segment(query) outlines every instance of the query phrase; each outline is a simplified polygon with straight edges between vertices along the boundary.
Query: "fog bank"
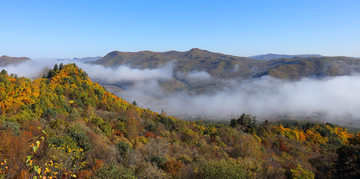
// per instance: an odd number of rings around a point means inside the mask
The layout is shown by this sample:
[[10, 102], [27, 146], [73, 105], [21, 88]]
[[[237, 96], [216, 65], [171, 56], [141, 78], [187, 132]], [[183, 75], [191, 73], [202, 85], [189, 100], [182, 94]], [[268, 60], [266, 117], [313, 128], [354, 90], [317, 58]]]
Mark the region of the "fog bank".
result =
[[[228, 119], [231, 117], [236, 117], [243, 113], [254, 115], [260, 118], [268, 118], [280, 116], [289, 116], [302, 118], [309, 117], [320, 117], [324, 119], [337, 120], [360, 120], [360, 75], [356, 74], [349, 76], [330, 77], [322, 79], [305, 78], [298, 81], [289, 81], [277, 79], [267, 76], [255, 79], [239, 82], [235, 80], [223, 80], [224, 84], [229, 85], [224, 88], [213, 91], [209, 94], [204, 94], [192, 95], [188, 92], [184, 91], [173, 93], [165, 93], [161, 87], [160, 83], [174, 78], [181, 77], [185, 79], [207, 80], [220, 80], [214, 78], [208, 73], [204, 71], [195, 71], [187, 73], [178, 72], [174, 72], [174, 63], [169, 63], [160, 68], [152, 69], [137, 69], [126, 66], [122, 66], [115, 68], [108, 68], [98, 65], [76, 62], [79, 67], [86, 71], [90, 78], [100, 81], [106, 84], [120, 84], [123, 82], [130, 82], [130, 86], [123, 88], [121, 92], [115, 94], [131, 102], [136, 99], [139, 106], [157, 111], [165, 110], [169, 115], [194, 117], [199, 116], [214, 119]], [[55, 64], [60, 62], [55, 59], [39, 59], [19, 64], [0, 67], [6, 69], [10, 73], [14, 73], [31, 78], [39, 77]], [[63, 63], [72, 63], [75, 61], [60, 61]]]
[[251, 114], [261, 118], [268, 118], [280, 116], [299, 117], [319, 117], [332, 120], [339, 119], [360, 119], [360, 75], [354, 75], [352, 76], [345, 76], [331, 77], [323, 79], [317, 79], [305, 78], [299, 81], [288, 81], [277, 79], [267, 76], [261, 78], [245, 81], [233, 85], [223, 90], [210, 94], [190, 95], [185, 92], [174, 94], [166, 94], [162, 93], [159, 84], [155, 82], [151, 82], [151, 88], [146, 88], [150, 85], [140, 83], [129, 89], [118, 94], [128, 99], [133, 99], [139, 102], [143, 106], [158, 111], [164, 110], [169, 114], [183, 116], [198, 116], [207, 117], [212, 119], [216, 118], [220, 119], [237, 116], [243, 113]]
[[53, 68], [54, 64], [58, 64], [63, 63], [63, 64], [74, 63], [85, 71], [91, 79], [99, 80], [106, 83], [112, 83], [128, 81], [133, 82], [151, 80], [169, 80], [172, 76], [173, 66], [174, 62], [166, 63], [163, 67], [154, 69], [140, 69], [132, 68], [128, 66], [122, 66], [115, 68], [109, 68], [99, 65], [95, 65], [72, 60], [43, 59], [36, 59], [24, 63], [11, 65], [0, 67], [0, 69], [4, 69], [8, 71], [9, 74], [13, 73], [19, 76], [24, 76], [30, 78], [34, 78], [41, 77], [43, 73], [47, 73], [49, 69]]

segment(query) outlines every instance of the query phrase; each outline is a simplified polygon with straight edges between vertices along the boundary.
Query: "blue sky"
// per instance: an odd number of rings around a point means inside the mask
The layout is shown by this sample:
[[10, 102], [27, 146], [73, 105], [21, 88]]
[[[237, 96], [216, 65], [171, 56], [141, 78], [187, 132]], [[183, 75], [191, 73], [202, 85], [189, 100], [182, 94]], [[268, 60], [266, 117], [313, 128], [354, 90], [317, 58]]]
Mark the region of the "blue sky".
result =
[[112, 50], [127, 51], [139, 51], [143, 50], [162, 51], [174, 50], [185, 51], [195, 47], [211, 51], [240, 56], [247, 56], [268, 53], [294, 54], [315, 53], [332, 56], [360, 56], [360, 0], [251, 0], [207, 0], [203, 1], [187, 0], [145, 0], [141, 1], [135, 0], [122, 1], [96, 0], [0, 0], [0, 55], [19, 56], [26, 56], [34, 58], [65, 58], [95, 56], [103, 56]]

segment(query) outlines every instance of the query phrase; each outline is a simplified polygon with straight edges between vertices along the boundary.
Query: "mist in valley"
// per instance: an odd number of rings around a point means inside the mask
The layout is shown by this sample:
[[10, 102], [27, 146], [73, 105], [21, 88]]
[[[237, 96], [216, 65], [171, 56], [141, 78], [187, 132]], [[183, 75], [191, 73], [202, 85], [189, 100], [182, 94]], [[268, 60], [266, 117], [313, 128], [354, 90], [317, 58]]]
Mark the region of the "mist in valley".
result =
[[[345, 76], [328, 77], [320, 79], [310, 78], [306, 78], [296, 81], [291, 81], [278, 79], [267, 76], [243, 81], [214, 79], [210, 74], [204, 71], [195, 71], [187, 73], [174, 71], [175, 62], [168, 63], [162, 67], [153, 69], [142, 69], [132, 68], [128, 66], [122, 66], [114, 68], [109, 68], [88, 63], [76, 62], [76, 64], [84, 70], [92, 80], [120, 89], [112, 92], [130, 102], [136, 101], [139, 106], [144, 108], [148, 108], [158, 112], [164, 110], [167, 114], [176, 116], [192, 118], [200, 117], [211, 119], [228, 119], [233, 117], [237, 117], [243, 113], [254, 115], [259, 119], [275, 118], [280, 116], [284, 117], [307, 118], [317, 118], [326, 119], [332, 122], [337, 121], [357, 121], [360, 117], [360, 75], [356, 74]], [[167, 91], [160, 85], [164, 82], [173, 78], [181, 78], [189, 81], [193, 80], [202, 81], [221, 81], [224, 86], [220, 88], [207, 93], [195, 94], [185, 90], [174, 92]], [[55, 59], [37, 59], [22, 64], [5, 66], [1, 68], [13, 73], [31, 78], [36, 78], [47, 72], [56, 63], [74, 63], [74, 61], [59, 61]], [[129, 85], [122, 86], [125, 83]]]

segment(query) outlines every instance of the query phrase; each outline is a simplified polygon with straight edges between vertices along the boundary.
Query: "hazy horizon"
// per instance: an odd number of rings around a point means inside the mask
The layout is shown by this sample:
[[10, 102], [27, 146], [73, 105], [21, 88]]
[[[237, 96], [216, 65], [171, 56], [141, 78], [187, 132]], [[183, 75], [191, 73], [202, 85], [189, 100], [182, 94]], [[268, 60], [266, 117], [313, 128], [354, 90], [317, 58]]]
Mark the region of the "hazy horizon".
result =
[[[329, 57], [343, 56], [345, 55], [326, 55], [318, 53], [308, 53], [296, 54], [276, 53], [271, 52], [258, 54], [249, 55], [247, 56], [243, 55], [239, 55], [229, 54], [221, 52], [209, 51], [214, 53], [218, 53], [222, 54], [235, 56], [242, 57], [251, 57], [265, 55], [287, 55], [291, 56], [304, 55], [317, 55]], [[0, 52], [0, 56], [19, 57], [27, 57], [34, 60], [44, 60], [48, 59], [51, 60], [60, 59], [71, 60], [77, 58], [82, 59], [80, 58], [97, 57], [103, 57], [109, 53], [115, 51], [119, 51], [119, 50], [115, 50], [111, 51], [110, 51], [105, 54], [101, 55], [89, 56], [83, 56], [63, 57], [36, 57], [36, 58], [29, 56], [11, 56], [7, 54], [1, 54]], [[185, 52], [198, 47], [194, 47], [187, 50], [182, 51], [173, 49], [174, 50], [158, 51], [145, 50], [133, 51], [120, 51], [121, 52], [122, 52], [129, 53], [127, 52], [134, 53], [146, 51], [157, 52], [163, 53], [162, 52], [176, 51], [181, 52]], [[345, 56], [347, 57], [360, 58], [357, 56]], [[200, 49], [203, 50], [210, 51], [205, 49]]]

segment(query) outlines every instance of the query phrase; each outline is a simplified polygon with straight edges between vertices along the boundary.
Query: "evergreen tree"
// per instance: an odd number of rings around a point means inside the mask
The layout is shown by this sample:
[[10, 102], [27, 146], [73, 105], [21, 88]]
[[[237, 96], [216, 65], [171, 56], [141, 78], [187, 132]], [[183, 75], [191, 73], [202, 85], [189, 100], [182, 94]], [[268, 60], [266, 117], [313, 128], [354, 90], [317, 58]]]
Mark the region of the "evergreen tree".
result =
[[54, 72], [58, 72], [59, 70], [58, 66], [59, 65], [55, 64], [53, 70]]
[[64, 67], [63, 63], [60, 63], [59, 70], [61, 71]]
[[1, 70], [0, 74], [3, 75], [7, 74], [7, 72], [4, 68], [3, 70]]
[[53, 78], [51, 77], [55, 76], [56, 72], [55, 74], [55, 71], [51, 70], [49, 70], [47, 77], [48, 78]]

